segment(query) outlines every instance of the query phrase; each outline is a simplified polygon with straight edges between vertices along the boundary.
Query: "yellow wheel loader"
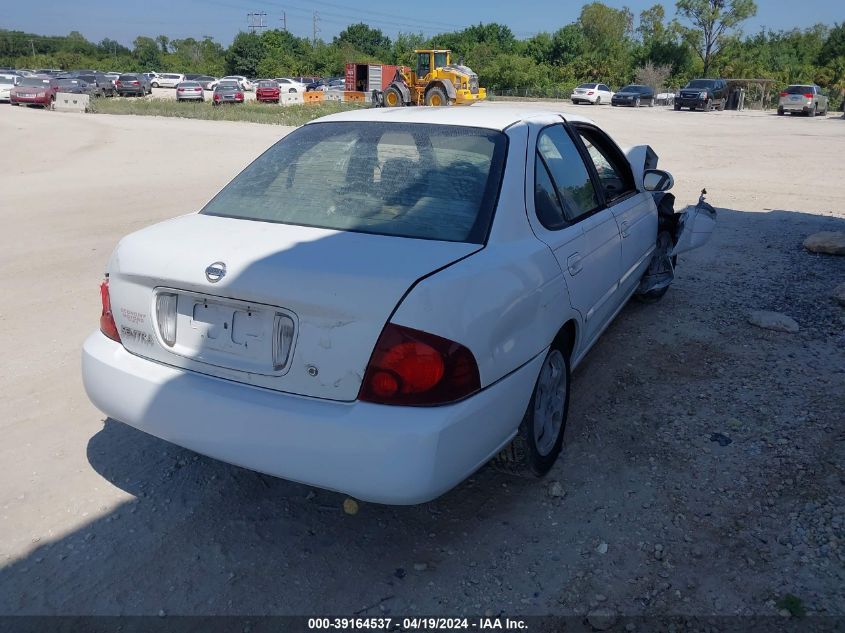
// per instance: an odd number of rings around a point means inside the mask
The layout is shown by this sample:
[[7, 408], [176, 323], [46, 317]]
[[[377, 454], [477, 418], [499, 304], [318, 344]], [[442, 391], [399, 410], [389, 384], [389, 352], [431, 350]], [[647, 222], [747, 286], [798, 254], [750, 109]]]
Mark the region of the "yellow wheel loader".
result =
[[414, 50], [417, 57], [416, 69], [401, 67], [397, 69], [395, 78], [383, 93], [384, 106], [393, 107], [413, 105], [441, 106], [454, 105], [468, 105], [486, 99], [486, 90], [478, 86], [478, 76], [466, 66], [451, 63], [451, 50]]

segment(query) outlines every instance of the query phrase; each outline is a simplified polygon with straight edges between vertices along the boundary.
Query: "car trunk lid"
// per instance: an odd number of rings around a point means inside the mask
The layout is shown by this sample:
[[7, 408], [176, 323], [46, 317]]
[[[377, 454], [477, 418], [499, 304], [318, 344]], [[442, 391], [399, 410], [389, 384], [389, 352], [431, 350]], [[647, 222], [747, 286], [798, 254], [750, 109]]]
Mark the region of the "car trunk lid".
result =
[[[150, 227], [122, 239], [109, 265], [111, 299], [115, 320], [126, 350], [169, 365], [258, 386], [308, 396], [348, 401], [356, 398], [365, 369], [378, 336], [401, 298], [416, 280], [480, 249], [482, 245], [395, 237], [193, 214]], [[168, 343], [159, 305], [172, 303], [175, 309], [176, 341]], [[280, 359], [273, 349], [288, 318], [292, 324], [288, 356]]]

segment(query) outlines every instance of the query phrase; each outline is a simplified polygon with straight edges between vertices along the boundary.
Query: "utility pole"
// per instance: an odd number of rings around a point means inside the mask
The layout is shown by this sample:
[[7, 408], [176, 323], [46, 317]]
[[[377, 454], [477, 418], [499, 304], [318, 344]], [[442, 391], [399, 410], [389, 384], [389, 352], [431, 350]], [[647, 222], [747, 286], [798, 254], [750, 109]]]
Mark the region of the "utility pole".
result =
[[257, 30], [267, 28], [264, 19], [268, 14], [265, 12], [251, 12], [247, 14], [248, 18], [248, 29], [254, 34]]
[[282, 10], [282, 16], [283, 17], [279, 18], [283, 25], [283, 30], [287, 32], [287, 27], [286, 12]]
[[317, 35], [320, 30], [318, 27], [319, 15], [317, 11], [315, 10], [312, 17], [312, 26], [313, 32], [312, 41], [315, 46], [317, 39]]
[[30, 39], [32, 54], [32, 55], [34, 59], [36, 52], [35, 54], [34, 41], [33, 39]]

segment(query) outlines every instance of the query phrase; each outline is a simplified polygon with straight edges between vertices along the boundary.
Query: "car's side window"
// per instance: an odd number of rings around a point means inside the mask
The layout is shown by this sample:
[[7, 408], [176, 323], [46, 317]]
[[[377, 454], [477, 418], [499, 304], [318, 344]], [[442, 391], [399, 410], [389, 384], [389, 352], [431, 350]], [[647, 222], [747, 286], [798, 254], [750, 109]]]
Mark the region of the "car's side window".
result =
[[552, 125], [541, 132], [537, 144], [537, 153], [546, 167], [553, 183], [566, 220], [572, 222], [594, 211], [600, 205], [590, 174], [577, 147], [562, 125]]
[[567, 222], [553, 182], [546, 166], [538, 152], [535, 156], [535, 180], [534, 195], [535, 211], [538, 218], [545, 227], [552, 230], [563, 227]]
[[628, 161], [603, 133], [592, 127], [576, 127], [577, 131], [583, 142], [594, 165], [607, 203], [611, 203], [615, 200], [628, 195], [636, 191], [632, 173]]

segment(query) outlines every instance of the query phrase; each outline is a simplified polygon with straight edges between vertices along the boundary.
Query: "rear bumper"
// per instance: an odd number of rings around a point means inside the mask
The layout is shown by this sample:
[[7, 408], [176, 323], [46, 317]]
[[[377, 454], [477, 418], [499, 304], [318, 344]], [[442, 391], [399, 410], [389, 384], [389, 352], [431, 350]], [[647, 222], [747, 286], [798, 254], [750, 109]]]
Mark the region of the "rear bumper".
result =
[[204, 100], [204, 93], [194, 93], [192, 94], [177, 94], [177, 100]]
[[107, 415], [160, 438], [214, 458], [279, 477], [345, 493], [363, 500], [392, 504], [411, 504], [429, 501], [455, 486], [496, 454], [513, 436], [523, 415], [543, 359], [542, 354], [503, 379], [463, 402], [441, 407], [393, 407], [361, 402], [340, 402], [301, 397], [245, 385], [167, 366], [130, 354], [120, 345], [96, 331], [85, 341], [82, 354], [82, 374], [86, 392], [93, 403]]
[[798, 112], [807, 113], [813, 110], [814, 103], [801, 102], [793, 103], [787, 102], [779, 104], [779, 108], [786, 112]]
[[573, 103], [584, 102], [595, 103], [598, 98], [598, 95], [585, 95], [573, 94], [570, 99]]

